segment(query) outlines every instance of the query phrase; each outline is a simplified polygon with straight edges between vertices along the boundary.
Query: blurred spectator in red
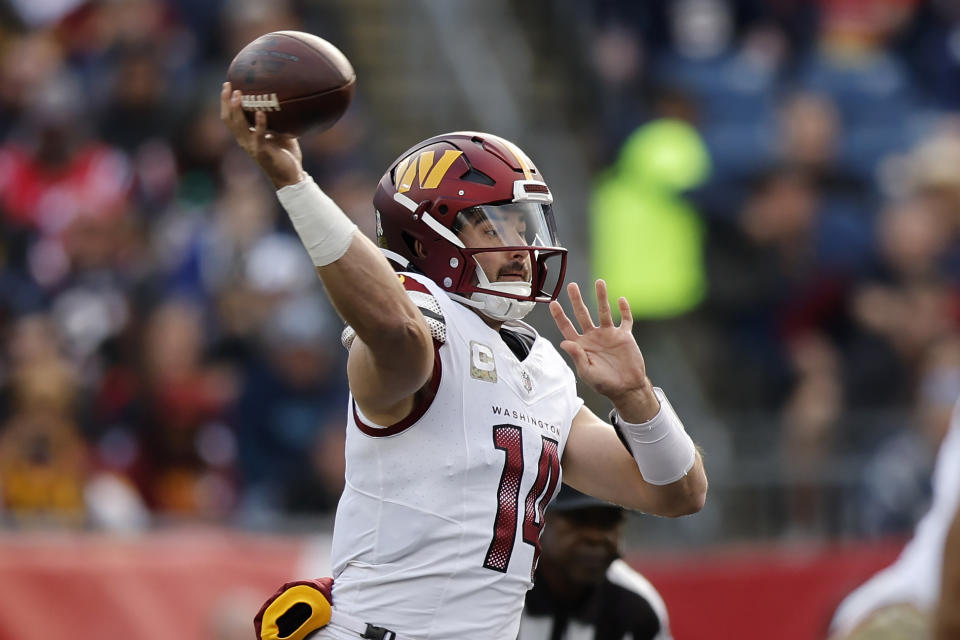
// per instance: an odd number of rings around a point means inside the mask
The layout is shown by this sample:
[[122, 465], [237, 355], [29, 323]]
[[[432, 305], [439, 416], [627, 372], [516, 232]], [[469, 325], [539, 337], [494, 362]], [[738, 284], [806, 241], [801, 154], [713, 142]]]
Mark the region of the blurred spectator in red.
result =
[[125, 215], [129, 202], [131, 179], [128, 161], [122, 153], [89, 137], [88, 125], [83, 115], [84, 105], [76, 97], [77, 87], [65, 77], [47, 85], [30, 108], [22, 126], [0, 150], [0, 212], [4, 228], [20, 237], [29, 248], [21, 257], [35, 280], [42, 285], [53, 288], [71, 269], [63, 244], [64, 236], [72, 225], [85, 218], [115, 221]]
[[134, 448], [123, 458], [150, 507], [165, 516], [219, 519], [229, 513], [236, 501], [234, 474], [236, 438], [223, 419], [225, 409], [232, 400], [233, 390], [229, 376], [204, 361], [204, 332], [200, 310], [184, 300], [170, 300], [157, 307], [148, 318], [142, 336], [142, 362], [135, 385], [117, 386], [117, 376], [125, 377], [122, 370], [104, 379], [113, 382], [112, 395], [100, 399], [113, 410], [113, 418], [132, 433], [134, 439], [122, 445], [122, 434], [110, 433], [113, 443], [106, 441], [101, 446], [108, 449], [111, 444]]

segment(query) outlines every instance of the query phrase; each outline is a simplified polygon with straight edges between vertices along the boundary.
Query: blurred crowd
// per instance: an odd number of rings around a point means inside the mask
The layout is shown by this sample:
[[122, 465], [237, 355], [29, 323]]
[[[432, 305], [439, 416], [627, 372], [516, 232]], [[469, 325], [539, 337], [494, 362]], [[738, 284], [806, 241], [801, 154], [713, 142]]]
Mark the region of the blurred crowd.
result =
[[[0, 517], [9, 526], [69, 526], [135, 530], [158, 521], [233, 521], [252, 526], [275, 524], [279, 516], [330, 511], [342, 487], [346, 395], [339, 321], [319, 289], [312, 265], [289, 228], [268, 185], [219, 121], [219, 88], [232, 55], [259, 34], [283, 28], [311, 29], [307, 21], [327, 16], [278, 1], [168, 2], [153, 0], [34, 2], [11, 2], [0, 35], [0, 383]], [[366, 201], [374, 186], [359, 150], [365, 134], [360, 119], [348, 118], [330, 135], [305, 140], [305, 165], [349, 211], [357, 205], [369, 227]]]
[[[581, 85], [590, 88], [591, 156], [598, 174], [589, 212], [593, 263], [635, 306], [642, 338], [678, 338], [679, 354], [695, 373], [709, 407], [734, 431], [749, 423], [775, 435], [773, 456], [792, 477], [787, 516], [800, 530], [828, 531], [818, 479], [842, 474], [846, 453], [868, 457], [857, 469], [856, 529], [869, 534], [907, 532], [928, 501], [928, 474], [960, 382], [960, 9], [949, 0], [656, 0], [540, 3], [576, 16], [589, 69]], [[310, 264], [267, 185], [218, 120], [217, 95], [232, 55], [260, 33], [298, 27], [336, 39], [338, 13], [322, 3], [243, 0], [9, 0], [0, 10], [0, 507], [3, 525], [132, 528], [185, 519], [270, 527], [283, 517], [330, 512], [342, 488], [345, 399], [340, 323], [322, 294]], [[305, 166], [367, 233], [372, 233], [371, 196], [381, 168], [370, 147], [375, 120], [360, 103], [329, 133], [304, 139]]]
[[[685, 325], [680, 351], [695, 371], [709, 403], [733, 430], [752, 423], [775, 448], [766, 452], [788, 479], [787, 510], [796, 533], [828, 533], [843, 520], [865, 534], [905, 532], [929, 504], [929, 473], [960, 386], [960, 3], [936, 0], [829, 0], [624, 2], [608, 0], [593, 3], [585, 22], [595, 25], [588, 38], [602, 132], [593, 152], [603, 166], [591, 204], [596, 273], [612, 273], [656, 337], [659, 324]], [[853, 489], [844, 514], [821, 487]], [[638, 248], [626, 264], [622, 263], [631, 246]]]

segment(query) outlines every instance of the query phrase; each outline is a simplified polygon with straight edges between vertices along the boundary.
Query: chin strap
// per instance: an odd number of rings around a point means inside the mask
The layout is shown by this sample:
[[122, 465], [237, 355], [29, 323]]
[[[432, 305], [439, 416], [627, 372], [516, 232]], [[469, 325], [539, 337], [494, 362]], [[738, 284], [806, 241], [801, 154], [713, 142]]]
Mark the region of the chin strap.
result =
[[474, 304], [466, 303], [475, 308], [485, 315], [497, 321], [521, 320], [532, 311], [536, 303], [529, 300], [520, 300], [500, 295], [501, 293], [525, 296], [530, 296], [532, 288], [529, 282], [500, 281], [490, 282], [482, 268], [478, 264], [476, 271], [479, 287], [487, 291], [473, 292], [470, 297], [470, 301]]
[[[480, 287], [490, 290], [490, 293], [482, 292], [474, 292], [468, 297], [451, 292], [447, 294], [453, 299], [460, 303], [475, 309], [487, 316], [497, 321], [521, 320], [534, 309], [536, 302], [505, 297], [495, 292], [526, 296], [531, 295], [532, 285], [527, 282], [490, 282], [483, 270], [478, 265], [477, 274]], [[380, 250], [387, 259], [406, 269], [416, 270], [406, 258], [395, 252], [381, 248]], [[341, 340], [348, 350], [356, 334], [349, 326], [343, 332]], [[433, 336], [437, 338], [435, 331]]]
[[484, 315], [498, 321], [520, 320], [527, 316], [533, 309], [536, 303], [532, 301], [523, 301], [490, 294], [475, 292], [468, 298], [455, 294], [449, 294], [451, 298], [465, 305], [475, 309]]

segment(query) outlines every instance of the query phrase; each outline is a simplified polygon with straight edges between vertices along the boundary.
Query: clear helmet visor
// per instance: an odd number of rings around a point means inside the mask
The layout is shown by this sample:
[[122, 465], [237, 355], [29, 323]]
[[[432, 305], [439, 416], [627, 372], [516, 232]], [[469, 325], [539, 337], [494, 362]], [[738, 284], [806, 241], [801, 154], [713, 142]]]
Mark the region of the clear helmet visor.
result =
[[454, 223], [454, 231], [465, 246], [463, 253], [467, 259], [475, 261], [477, 270], [464, 269], [462, 289], [522, 300], [547, 302], [556, 298], [563, 283], [566, 254], [557, 237], [552, 208], [548, 203], [520, 202], [497, 205], [484, 205], [468, 208], [458, 213]]

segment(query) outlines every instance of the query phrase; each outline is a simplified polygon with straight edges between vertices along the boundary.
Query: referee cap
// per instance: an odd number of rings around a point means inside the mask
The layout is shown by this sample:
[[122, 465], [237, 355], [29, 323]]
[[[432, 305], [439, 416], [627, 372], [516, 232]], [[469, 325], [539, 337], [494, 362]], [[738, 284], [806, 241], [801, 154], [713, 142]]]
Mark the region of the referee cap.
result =
[[583, 493], [563, 483], [560, 491], [554, 500], [550, 503], [549, 510], [553, 512], [564, 512], [588, 509], [606, 509], [619, 512], [623, 511], [622, 507], [593, 497]]

